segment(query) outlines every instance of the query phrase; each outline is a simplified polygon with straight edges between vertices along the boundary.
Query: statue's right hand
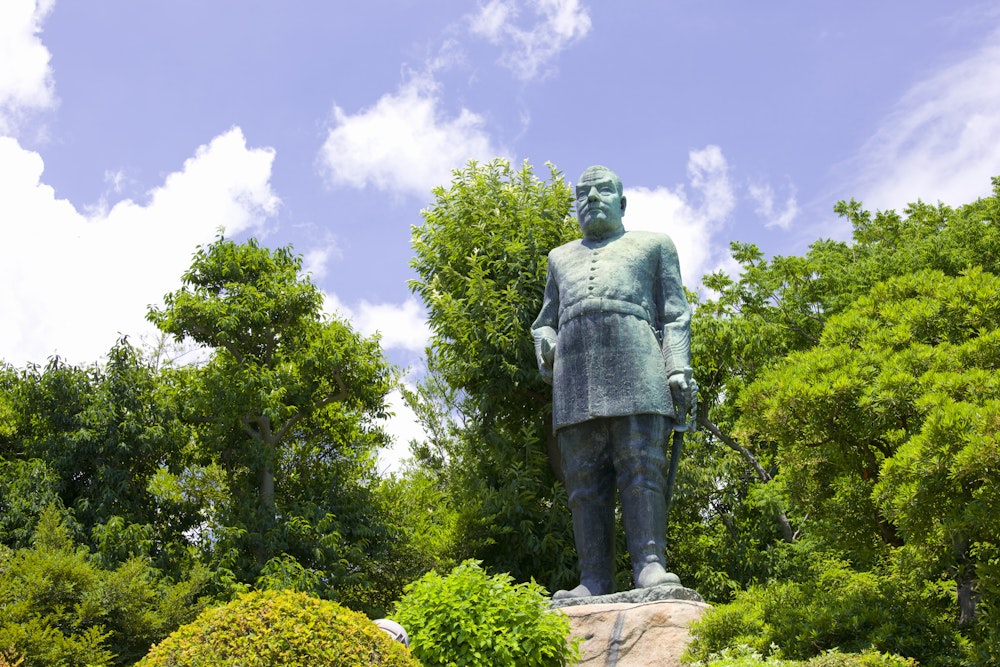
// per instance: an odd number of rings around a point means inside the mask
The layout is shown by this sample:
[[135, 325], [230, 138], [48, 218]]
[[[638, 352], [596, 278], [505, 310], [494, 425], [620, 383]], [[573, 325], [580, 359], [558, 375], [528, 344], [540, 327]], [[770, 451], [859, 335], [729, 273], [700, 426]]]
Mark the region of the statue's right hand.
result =
[[541, 342], [541, 346], [542, 358], [545, 364], [548, 368], [550, 372], [554, 365], [554, 359], [556, 351], [556, 343], [548, 338], [544, 338]]
[[542, 379], [548, 384], [553, 384], [553, 376], [554, 362], [556, 350], [556, 343], [548, 338], [542, 338], [540, 342], [540, 349], [539, 368]]

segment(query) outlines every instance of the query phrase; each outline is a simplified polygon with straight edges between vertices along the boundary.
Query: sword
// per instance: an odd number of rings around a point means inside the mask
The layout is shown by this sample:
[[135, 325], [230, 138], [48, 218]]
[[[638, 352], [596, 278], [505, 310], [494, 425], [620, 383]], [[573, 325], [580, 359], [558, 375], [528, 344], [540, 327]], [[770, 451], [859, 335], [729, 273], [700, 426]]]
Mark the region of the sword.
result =
[[693, 377], [693, 369], [685, 366], [684, 373], [685, 379], [689, 387], [689, 393], [690, 401], [686, 404], [680, 401], [675, 401], [675, 409], [676, 417], [671, 440], [671, 455], [665, 490], [666, 502], [665, 517], [669, 514], [685, 434], [695, 432], [697, 428], [698, 386]]

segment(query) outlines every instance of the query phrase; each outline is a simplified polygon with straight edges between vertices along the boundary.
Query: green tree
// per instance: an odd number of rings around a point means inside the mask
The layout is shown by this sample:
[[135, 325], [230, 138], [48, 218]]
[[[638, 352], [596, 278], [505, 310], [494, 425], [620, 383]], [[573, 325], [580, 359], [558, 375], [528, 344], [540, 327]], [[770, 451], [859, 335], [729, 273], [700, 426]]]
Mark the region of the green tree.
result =
[[[958, 208], [914, 203], [900, 215], [892, 211], [870, 214], [853, 200], [835, 207], [855, 227], [854, 244], [818, 240], [805, 256], [765, 258], [755, 246], [734, 244], [734, 254], [744, 267], [737, 279], [718, 274], [705, 280], [717, 293], [697, 308], [694, 329], [699, 382], [704, 386], [706, 434], [694, 440], [686, 455], [706, 465], [693, 476], [687, 465], [688, 498], [709, 511], [692, 512], [676, 547], [696, 555], [716, 552], [726, 543], [741, 546], [697, 574], [710, 583], [721, 574], [730, 591], [774, 578], [813, 592], [809, 604], [836, 614], [837, 597], [815, 581], [826, 571], [816, 563], [827, 558], [842, 559], [860, 578], [870, 577], [888, 592], [872, 604], [887, 605], [886, 595], [913, 597], [935, 618], [933, 635], [949, 643], [972, 664], [996, 664], [997, 526], [989, 510], [999, 500], [991, 475], [995, 463], [997, 294], [997, 258], [1000, 251], [1000, 179], [994, 179], [994, 195]], [[909, 650], [925, 664], [950, 664], [933, 639], [916, 641]], [[760, 529], [783, 513], [793, 531], [773, 530], [770, 539]], [[965, 638], [950, 639], [939, 623], [947, 619]], [[737, 625], [747, 620], [748, 608], [731, 610]], [[919, 635], [906, 621], [894, 633]], [[779, 647], [793, 638], [777, 629]], [[777, 556], [749, 567], [761, 553]], [[711, 457], [712, 452], [730, 451], [740, 456]]]
[[467, 548], [462, 557], [475, 557], [522, 580], [533, 576], [551, 586], [569, 583], [573, 576], [571, 531], [561, 486], [556, 483], [554, 439], [551, 432], [551, 393], [537, 372], [529, 326], [539, 311], [544, 287], [548, 250], [580, 235], [576, 225], [568, 216], [572, 196], [560, 173], [550, 165], [548, 180], [540, 180], [526, 162], [518, 170], [500, 159], [484, 164], [473, 163], [455, 173], [451, 185], [434, 189], [435, 202], [423, 212], [424, 224], [413, 229], [414, 258], [411, 263], [418, 276], [410, 286], [425, 302], [433, 335], [429, 350], [430, 374], [453, 394], [440, 413], [446, 419], [459, 412], [461, 425], [453, 440], [439, 439], [433, 450], [435, 467], [443, 465], [449, 494], [459, 512], [458, 541]]
[[[692, 324], [693, 363], [701, 391], [700, 422], [704, 433], [690, 439], [681, 468], [673, 518], [682, 520], [671, 524], [671, 546], [681, 562], [698, 563], [693, 580], [714, 599], [723, 599], [742, 586], [786, 573], [796, 566], [798, 549], [788, 549], [789, 542], [817, 538], [818, 519], [775, 485], [780, 469], [776, 442], [738, 427], [748, 405], [744, 393], [759, 377], [785, 362], [787, 355], [815, 348], [830, 318], [847, 309], [886, 279], [930, 268], [954, 277], [975, 266], [996, 273], [1000, 248], [1000, 179], [994, 179], [994, 195], [961, 207], [931, 206], [918, 201], [902, 211], [867, 212], [858, 201], [839, 202], [834, 209], [854, 227], [853, 243], [818, 239], [803, 256], [776, 256], [768, 259], [754, 244], [732, 243], [732, 253], [742, 270], [735, 278], [719, 272], [704, 279], [713, 296], [697, 304]], [[887, 535], [868, 535], [868, 558]]]
[[20, 372], [9, 369], [0, 378], [0, 400], [9, 406], [8, 430], [0, 436], [0, 489], [7, 512], [3, 523], [18, 522], [18, 528], [10, 525], [0, 538], [13, 547], [25, 546], [40, 510], [56, 499], [69, 510], [86, 540], [112, 562], [120, 562], [139, 554], [157, 559], [162, 568], [182, 554], [187, 541], [183, 534], [197, 522], [196, 508], [166, 501], [151, 490], [150, 481], [162, 470], [179, 471], [183, 464], [185, 447], [190, 438], [190, 429], [180, 422], [174, 398], [166, 389], [161, 376], [125, 338], [110, 349], [106, 363], [72, 367], [54, 357], [44, 368], [32, 365]]
[[204, 570], [196, 569], [185, 579], [172, 582], [153, 569], [145, 558], [134, 558], [112, 568], [106, 568], [84, 548], [73, 541], [64, 515], [53, 506], [42, 512], [30, 546], [4, 553], [0, 570], [0, 646], [13, 648], [25, 657], [25, 667], [105, 665], [130, 665], [147, 652], [151, 644], [194, 616], [205, 602], [199, 596], [208, 576]]
[[253, 581], [267, 561], [282, 554], [291, 554], [306, 568], [327, 572], [326, 586], [357, 577], [369, 552], [387, 540], [373, 511], [368, 481], [374, 474], [374, 450], [385, 440], [375, 421], [385, 415], [385, 397], [394, 382], [394, 370], [383, 358], [377, 338], [360, 336], [345, 322], [322, 314], [323, 294], [301, 271], [301, 259], [288, 247], [269, 250], [252, 239], [241, 244], [222, 238], [197, 250], [179, 290], [166, 295], [163, 308], [150, 308], [149, 319], [178, 341], [188, 338], [211, 351], [210, 359], [200, 367], [178, 369], [173, 378], [184, 403], [186, 420], [199, 426], [198, 443], [199, 463], [224, 470], [229, 502], [214, 508], [211, 543], [221, 566], [231, 568], [243, 581]]

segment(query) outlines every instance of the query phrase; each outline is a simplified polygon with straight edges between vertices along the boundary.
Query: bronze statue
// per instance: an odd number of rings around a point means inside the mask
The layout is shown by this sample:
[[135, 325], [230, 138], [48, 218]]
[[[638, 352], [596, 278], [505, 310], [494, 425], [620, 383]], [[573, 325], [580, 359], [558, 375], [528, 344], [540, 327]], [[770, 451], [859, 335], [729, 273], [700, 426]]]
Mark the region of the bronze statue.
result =
[[[682, 285], [676, 249], [668, 235], [648, 232], [625, 232], [621, 221], [627, 204], [619, 177], [607, 168], [596, 165], [585, 170], [576, 186], [576, 211], [584, 238], [553, 249], [549, 254], [548, 274], [542, 309], [531, 328], [541, 375], [553, 385], [553, 422], [565, 476], [581, 578], [579, 587], [554, 594], [555, 599], [607, 594], [614, 591], [614, 534], [615, 486], [620, 493], [623, 521], [632, 563], [634, 587], [640, 588], [679, 583], [678, 577], [666, 570], [665, 553], [667, 494], [665, 445], [670, 432], [686, 429], [686, 416], [694, 400], [690, 364], [690, 310]], [[676, 471], [677, 447], [670, 466]]]

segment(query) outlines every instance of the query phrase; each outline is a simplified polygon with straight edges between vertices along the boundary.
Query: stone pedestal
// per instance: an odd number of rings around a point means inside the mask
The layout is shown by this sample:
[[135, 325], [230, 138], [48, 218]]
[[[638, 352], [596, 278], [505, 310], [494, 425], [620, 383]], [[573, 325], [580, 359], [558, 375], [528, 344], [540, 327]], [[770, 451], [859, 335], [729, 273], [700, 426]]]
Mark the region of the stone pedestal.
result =
[[555, 601], [554, 605], [569, 617], [573, 636], [581, 638], [581, 665], [589, 667], [681, 667], [680, 658], [690, 639], [688, 628], [690, 623], [700, 618], [709, 607], [695, 591], [678, 586], [661, 586], [655, 588], [634, 590], [610, 595]]

